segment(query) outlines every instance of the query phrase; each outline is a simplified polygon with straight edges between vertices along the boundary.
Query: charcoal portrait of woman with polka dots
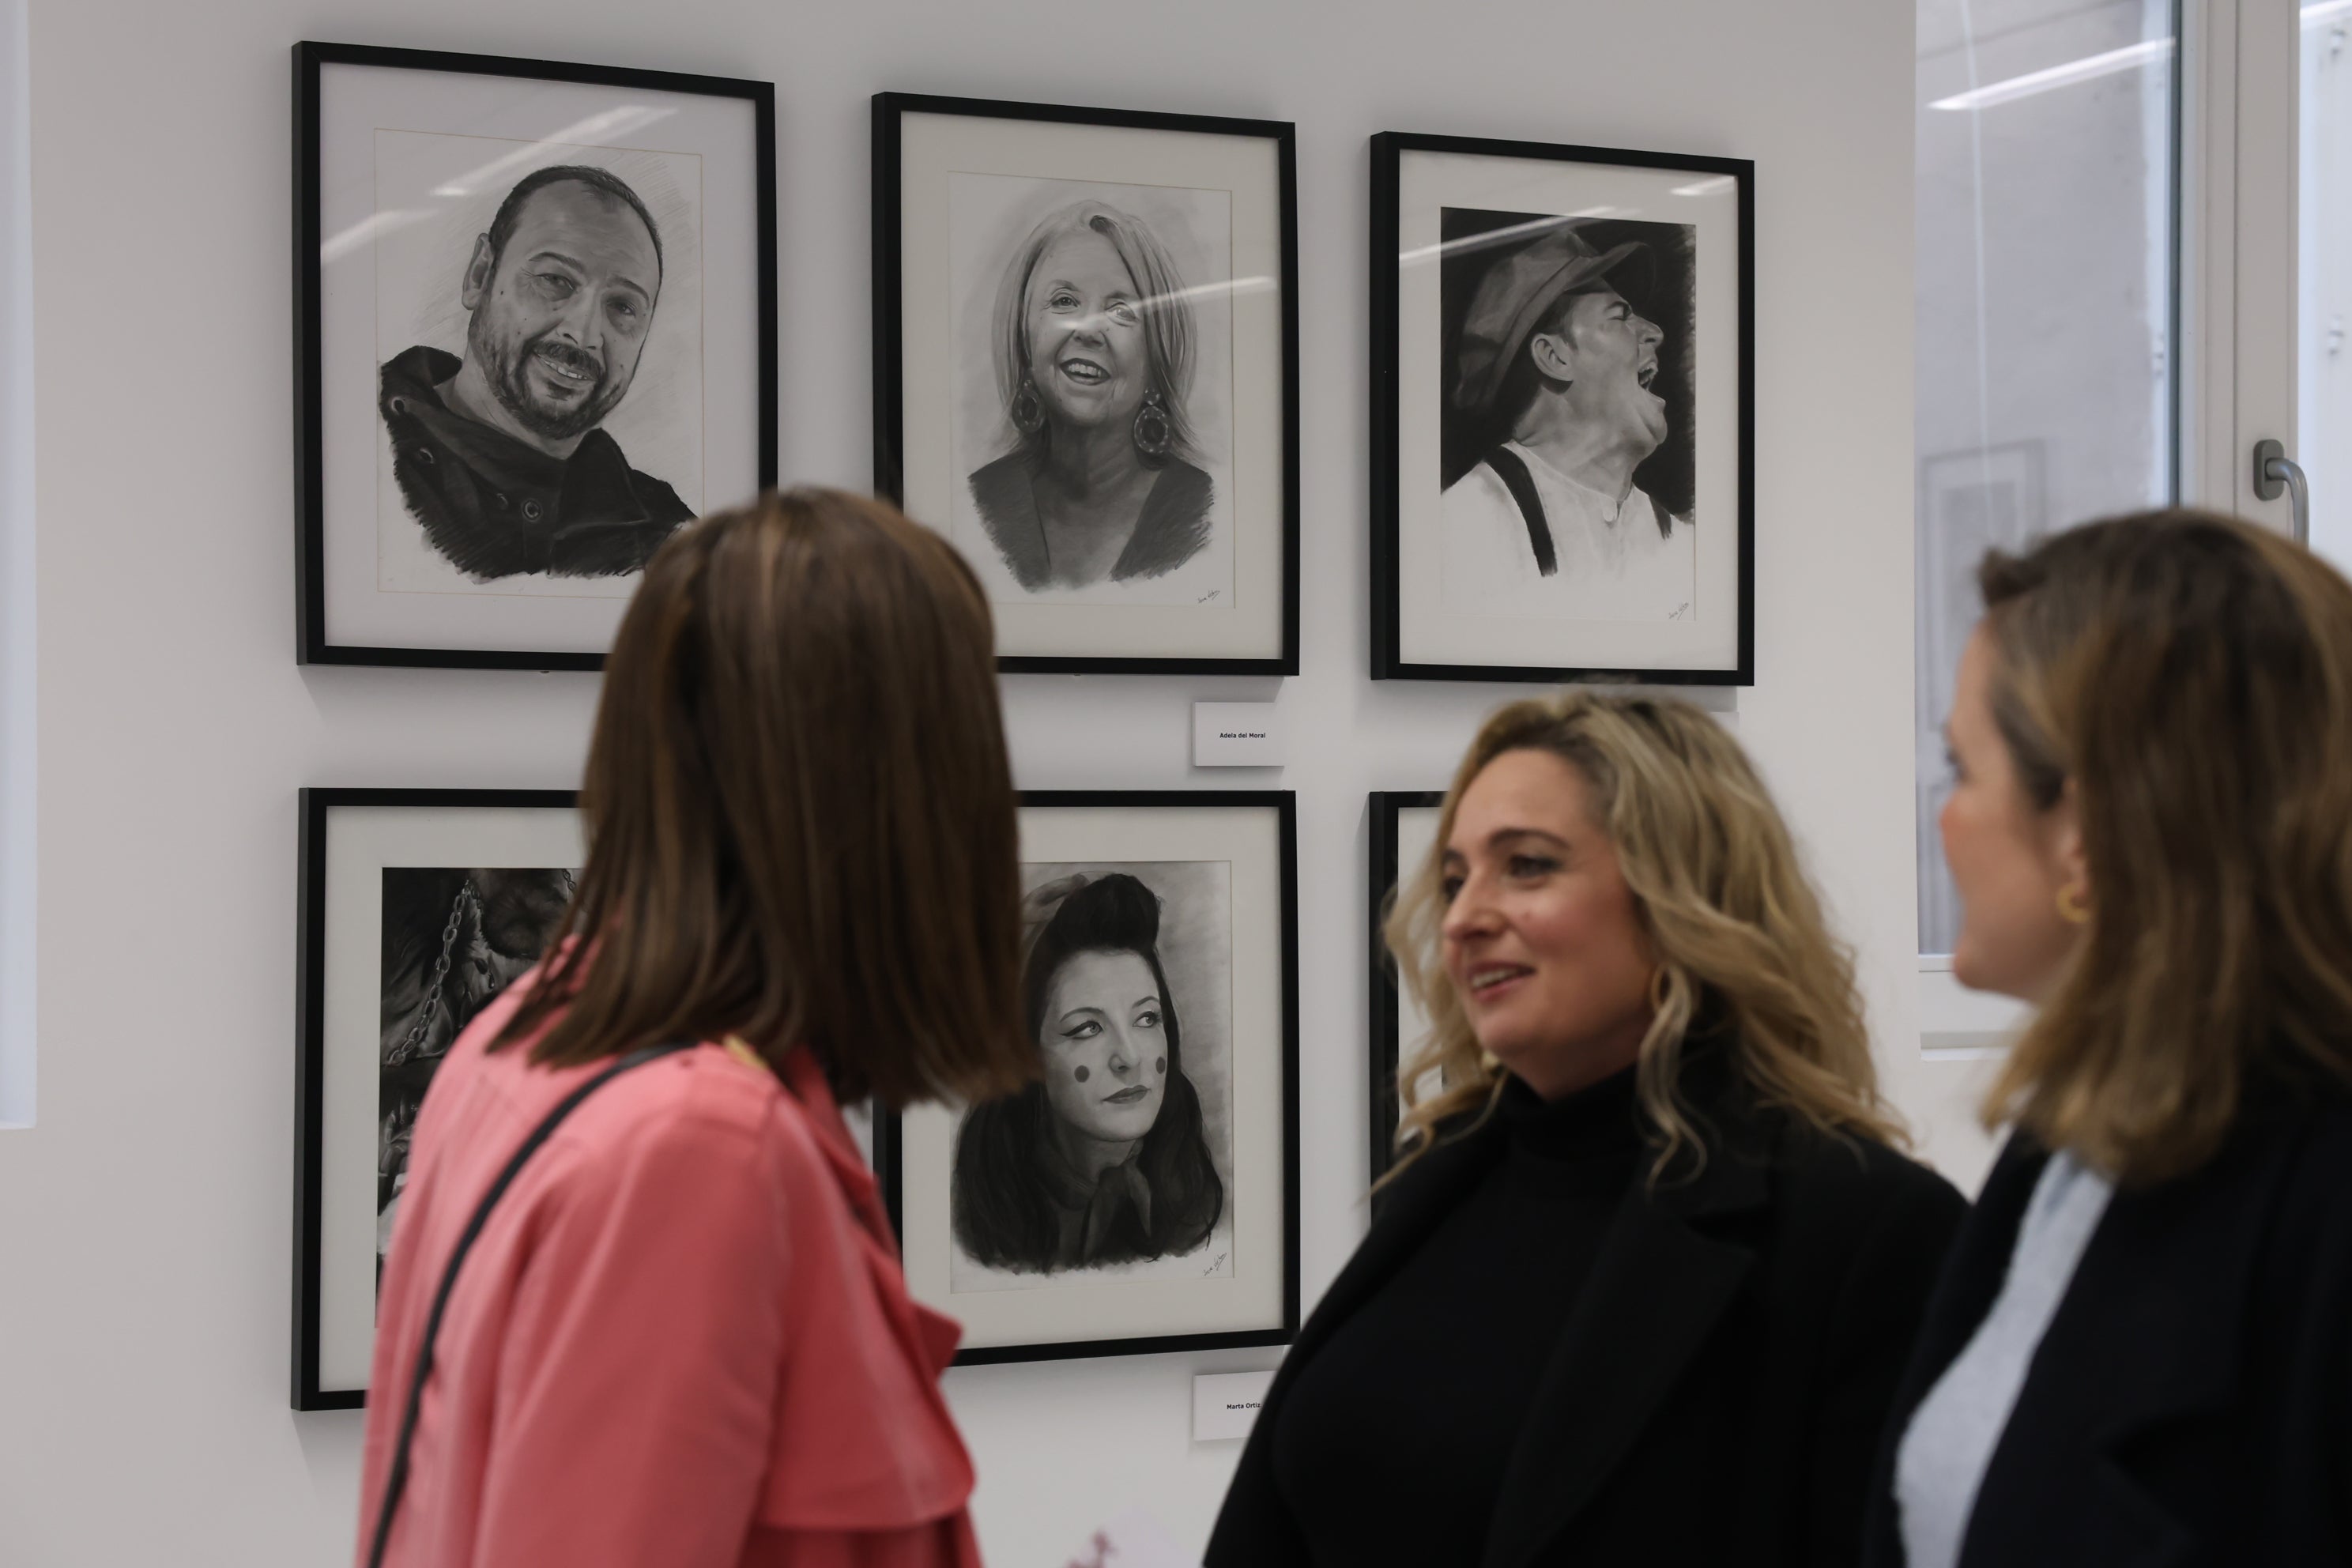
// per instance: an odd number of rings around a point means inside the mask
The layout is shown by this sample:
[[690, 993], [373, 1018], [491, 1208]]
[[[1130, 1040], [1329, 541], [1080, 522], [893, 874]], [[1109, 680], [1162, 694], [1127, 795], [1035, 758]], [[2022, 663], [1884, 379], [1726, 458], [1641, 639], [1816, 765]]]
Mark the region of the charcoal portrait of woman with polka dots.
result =
[[1024, 791], [1019, 810], [1019, 941], [1006, 1025], [1034, 1045], [1033, 1078], [998, 1099], [916, 1108], [876, 1121], [874, 1164], [915, 1296], [963, 1325], [958, 1365], [1287, 1343], [1299, 1323], [1297, 862], [1295, 796], [1285, 791]]
[[[1074, 1271], [1160, 1272], [1160, 1264], [1196, 1274], [1231, 1268], [1212, 1241], [1231, 1232], [1227, 1118], [1205, 1115], [1202, 1091], [1188, 1069], [1187, 1049], [1224, 1049], [1229, 1003], [1216, 984], [1225, 962], [1227, 866], [1183, 863], [1119, 867], [1025, 866], [1024, 1021], [1038, 1044], [1045, 1077], [1013, 1097], [972, 1108], [955, 1135], [950, 1210], [961, 1271], [1002, 1289]], [[1195, 1042], [1185, 1027], [1194, 1018], [1209, 1026]]]

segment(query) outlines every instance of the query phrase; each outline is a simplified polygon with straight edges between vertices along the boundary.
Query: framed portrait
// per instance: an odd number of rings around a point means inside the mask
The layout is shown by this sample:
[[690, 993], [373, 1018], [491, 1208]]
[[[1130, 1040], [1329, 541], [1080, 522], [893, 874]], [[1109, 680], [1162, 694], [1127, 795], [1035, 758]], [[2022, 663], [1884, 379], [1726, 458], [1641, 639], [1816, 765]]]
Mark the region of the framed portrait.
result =
[[1753, 683], [1752, 165], [1748, 161], [1387, 132], [1372, 138], [1373, 678], [1557, 681], [1586, 676], [1682, 684]]
[[[2050, 526], [2044, 497], [2045, 447], [2041, 440], [2025, 440], [1931, 455], [1919, 459], [1918, 515], [1948, 561], [1972, 563], [1990, 548], [2021, 549]], [[1949, 696], [1945, 685], [1982, 609], [1972, 570], [1938, 574], [1937, 592], [1921, 598], [1919, 636], [1922, 713], [1937, 713]]]
[[583, 845], [572, 793], [559, 791], [317, 788], [300, 792], [297, 1104], [292, 1405], [302, 1410], [358, 1407], [365, 1403], [382, 1263], [406, 1179], [410, 1133], [431, 1078], [458, 1034], [509, 984], [539, 960], [570, 901]]
[[994, 603], [1002, 668], [1071, 672], [1296, 674], [1298, 658], [1298, 394], [1294, 128], [1289, 123], [882, 93], [873, 102], [876, 486], [916, 518], [947, 532], [980, 574]]
[[539, 61], [305, 42], [294, 47], [298, 660], [305, 663], [596, 669], [648, 556], [683, 521], [775, 483], [777, 455], [773, 95], [768, 83]]
[[1011, 1098], [964, 1108], [919, 1107], [877, 1126], [877, 1162], [913, 1294], [964, 1323], [963, 1363], [1288, 1343], [1299, 1318], [1295, 797], [1286, 792], [1029, 792], [1021, 804], [1024, 1024], [1037, 1037], [1044, 1078]]
[[1370, 1181], [1378, 1182], [1394, 1162], [1401, 1110], [1400, 1065], [1423, 1044], [1429, 1027], [1427, 1019], [1399, 980], [1382, 930], [1392, 895], [1401, 879], [1423, 862], [1436, 837], [1444, 796], [1443, 792], [1372, 792], [1369, 797], [1370, 1022]]

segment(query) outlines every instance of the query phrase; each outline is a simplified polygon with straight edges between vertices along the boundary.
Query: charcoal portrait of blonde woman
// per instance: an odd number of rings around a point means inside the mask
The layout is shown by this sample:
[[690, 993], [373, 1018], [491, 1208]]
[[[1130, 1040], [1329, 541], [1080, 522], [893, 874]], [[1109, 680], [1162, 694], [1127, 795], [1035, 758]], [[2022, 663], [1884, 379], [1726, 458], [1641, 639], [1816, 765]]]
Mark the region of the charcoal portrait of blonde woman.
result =
[[950, 252], [955, 285], [955, 535], [1003, 602], [1064, 600], [1215, 605], [1232, 599], [1232, 221], [1229, 192], [960, 174], [950, 175]]
[[954, 1135], [950, 1210], [953, 1240], [950, 1275], [955, 1291], [1020, 1289], [1077, 1278], [1217, 1278], [1230, 1275], [1233, 1225], [1231, 866], [1206, 862], [1024, 866], [1024, 1021], [1037, 1044], [1045, 1076], [1014, 1096], [971, 1108]]

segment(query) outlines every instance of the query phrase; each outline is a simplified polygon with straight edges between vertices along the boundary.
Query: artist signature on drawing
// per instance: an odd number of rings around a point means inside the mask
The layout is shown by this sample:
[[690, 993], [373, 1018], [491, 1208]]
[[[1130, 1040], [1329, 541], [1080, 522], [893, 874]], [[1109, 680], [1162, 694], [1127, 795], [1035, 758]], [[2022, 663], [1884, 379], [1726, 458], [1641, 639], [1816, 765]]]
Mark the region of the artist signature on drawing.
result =
[[1201, 595], [1195, 603], [1205, 604], [1220, 596], [1222, 590], [1213, 589]]
[[1216, 1275], [1225, 1265], [1229, 1253], [1221, 1253], [1211, 1262], [1203, 1271], [1203, 1278]]
[[1687, 619], [1692, 607], [1690, 603], [1685, 601], [1670, 613], [1668, 619], [1679, 620]]

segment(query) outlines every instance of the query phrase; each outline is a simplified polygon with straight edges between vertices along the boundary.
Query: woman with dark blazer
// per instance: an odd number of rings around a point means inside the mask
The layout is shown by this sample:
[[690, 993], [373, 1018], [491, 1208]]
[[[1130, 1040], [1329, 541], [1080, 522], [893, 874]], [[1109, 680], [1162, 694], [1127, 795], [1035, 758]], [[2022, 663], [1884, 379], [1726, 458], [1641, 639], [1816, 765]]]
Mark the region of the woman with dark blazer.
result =
[[2345, 1563], [2352, 1553], [2352, 586], [2302, 548], [2231, 519], [2179, 510], [2097, 522], [1980, 567], [1986, 615], [1964, 653], [1947, 729], [1957, 779], [1940, 826], [1965, 915], [1952, 962], [1961, 981], [2036, 1005], [1987, 1102], [1988, 1118], [2017, 1124], [1940, 1282], [1901, 1395], [1874, 1505], [1870, 1562], [1885, 1568]]
[[1387, 932], [1402, 974], [1432, 1019], [1431, 1045], [1404, 1068], [1403, 1163], [1377, 1197], [1371, 1231], [1300, 1332], [1257, 1419], [1208, 1550], [1208, 1568], [1565, 1563], [1815, 1564], [1854, 1561], [1879, 1436], [1927, 1295], [1964, 1205], [1948, 1184], [1894, 1152], [1895, 1127], [1876, 1091], [1850, 957], [1831, 935], [1784, 825], [1737, 742], [1703, 711], [1670, 700], [1580, 692], [1508, 706], [1487, 722], [1458, 771], [1430, 858], [1401, 890]]

